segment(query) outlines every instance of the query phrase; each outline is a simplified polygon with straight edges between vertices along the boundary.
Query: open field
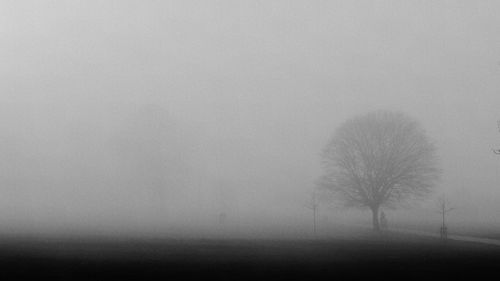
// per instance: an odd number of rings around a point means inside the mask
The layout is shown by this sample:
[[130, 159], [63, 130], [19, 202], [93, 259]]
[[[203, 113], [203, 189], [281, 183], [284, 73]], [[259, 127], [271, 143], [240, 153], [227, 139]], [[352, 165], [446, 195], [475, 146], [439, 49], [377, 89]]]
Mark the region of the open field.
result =
[[373, 280], [384, 279], [395, 279], [416, 280], [436, 278], [440, 276], [457, 277], [484, 275], [490, 273], [497, 273], [496, 269], [500, 263], [500, 247], [453, 241], [443, 243], [436, 239], [403, 234], [368, 235], [368, 233], [351, 239], [344, 238], [309, 240], [274, 240], [260, 239], [256, 240], [244, 239], [225, 240], [207, 239], [181, 239], [101, 238], [97, 239], [69, 238], [3, 238], [0, 244], [1, 276], [18, 279], [43, 277], [53, 280], [99, 280], [103, 279], [122, 280], [142, 280], [162, 278], [191, 279], [212, 277], [227, 280], [252, 279], [250, 280], [302, 279], [307, 280], [313, 277], [325, 277], [329, 279], [369, 277]]

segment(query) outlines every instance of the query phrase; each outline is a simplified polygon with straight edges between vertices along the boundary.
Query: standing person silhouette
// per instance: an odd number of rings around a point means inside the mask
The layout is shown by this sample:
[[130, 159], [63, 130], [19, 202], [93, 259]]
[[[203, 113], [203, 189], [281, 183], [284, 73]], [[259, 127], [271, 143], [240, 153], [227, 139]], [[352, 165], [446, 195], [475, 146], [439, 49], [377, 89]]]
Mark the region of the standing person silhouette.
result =
[[383, 229], [387, 229], [387, 219], [384, 212], [382, 210], [380, 216], [380, 220], [381, 228]]

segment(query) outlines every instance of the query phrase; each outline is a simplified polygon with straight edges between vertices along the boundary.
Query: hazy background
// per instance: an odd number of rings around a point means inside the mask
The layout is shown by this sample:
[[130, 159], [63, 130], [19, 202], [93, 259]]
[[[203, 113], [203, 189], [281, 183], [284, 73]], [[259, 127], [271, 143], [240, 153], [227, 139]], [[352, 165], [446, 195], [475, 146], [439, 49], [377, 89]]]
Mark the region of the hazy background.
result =
[[[2, 1], [0, 10], [0, 231], [137, 231], [208, 231], [217, 226], [219, 212], [227, 212], [227, 224], [240, 231], [265, 232], [271, 226], [285, 234], [310, 225], [310, 211], [304, 207], [315, 180], [321, 174], [319, 153], [339, 124], [354, 115], [377, 109], [392, 109], [406, 112], [418, 119], [439, 148], [445, 176], [435, 195], [446, 191], [447, 197], [458, 209], [450, 216], [451, 223], [500, 224], [500, 158], [490, 150], [500, 146], [500, 136], [496, 122], [500, 117], [500, 4], [496, 1], [111, 1]], [[388, 212], [388, 218], [419, 222], [440, 216], [431, 210], [434, 205], [432, 198], [408, 210]], [[321, 210], [322, 223], [358, 216], [369, 224], [369, 215], [332, 206]]]

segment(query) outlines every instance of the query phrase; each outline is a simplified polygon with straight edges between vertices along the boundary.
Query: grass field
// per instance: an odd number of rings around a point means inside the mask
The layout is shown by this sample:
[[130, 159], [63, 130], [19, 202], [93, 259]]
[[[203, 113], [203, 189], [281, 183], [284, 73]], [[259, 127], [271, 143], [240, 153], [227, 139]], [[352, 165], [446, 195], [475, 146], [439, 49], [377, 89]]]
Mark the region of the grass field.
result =
[[322, 278], [333, 280], [367, 278], [374, 280], [396, 279], [401, 280], [426, 280], [445, 276], [449, 278], [466, 276], [475, 277], [497, 272], [500, 264], [500, 247], [453, 241], [444, 242], [435, 239], [403, 234], [375, 234], [368, 232], [351, 238], [344, 238], [309, 240], [229, 239], [188, 239], [98, 238], [23, 238], [5, 237], [0, 242], [0, 259], [2, 280], [9, 278], [21, 279], [30, 278], [47, 278], [51, 280], [142, 280], [174, 278], [170, 280], [216, 278], [220, 280], [280, 280]]

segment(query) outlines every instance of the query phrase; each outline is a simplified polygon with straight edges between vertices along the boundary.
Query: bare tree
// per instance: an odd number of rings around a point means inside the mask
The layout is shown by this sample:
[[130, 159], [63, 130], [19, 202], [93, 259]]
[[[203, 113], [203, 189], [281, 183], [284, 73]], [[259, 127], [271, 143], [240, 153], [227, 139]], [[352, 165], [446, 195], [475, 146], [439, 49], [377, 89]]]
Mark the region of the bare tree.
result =
[[373, 229], [380, 230], [378, 213], [380, 206], [395, 207], [397, 202], [421, 198], [428, 194], [439, 179], [440, 171], [437, 166], [437, 159], [435, 146], [429, 142], [424, 131], [415, 120], [402, 113], [387, 111], [378, 111], [347, 120], [336, 132], [323, 151], [323, 165], [325, 173], [319, 182], [322, 187], [332, 191], [349, 206], [368, 208], [372, 211]]

